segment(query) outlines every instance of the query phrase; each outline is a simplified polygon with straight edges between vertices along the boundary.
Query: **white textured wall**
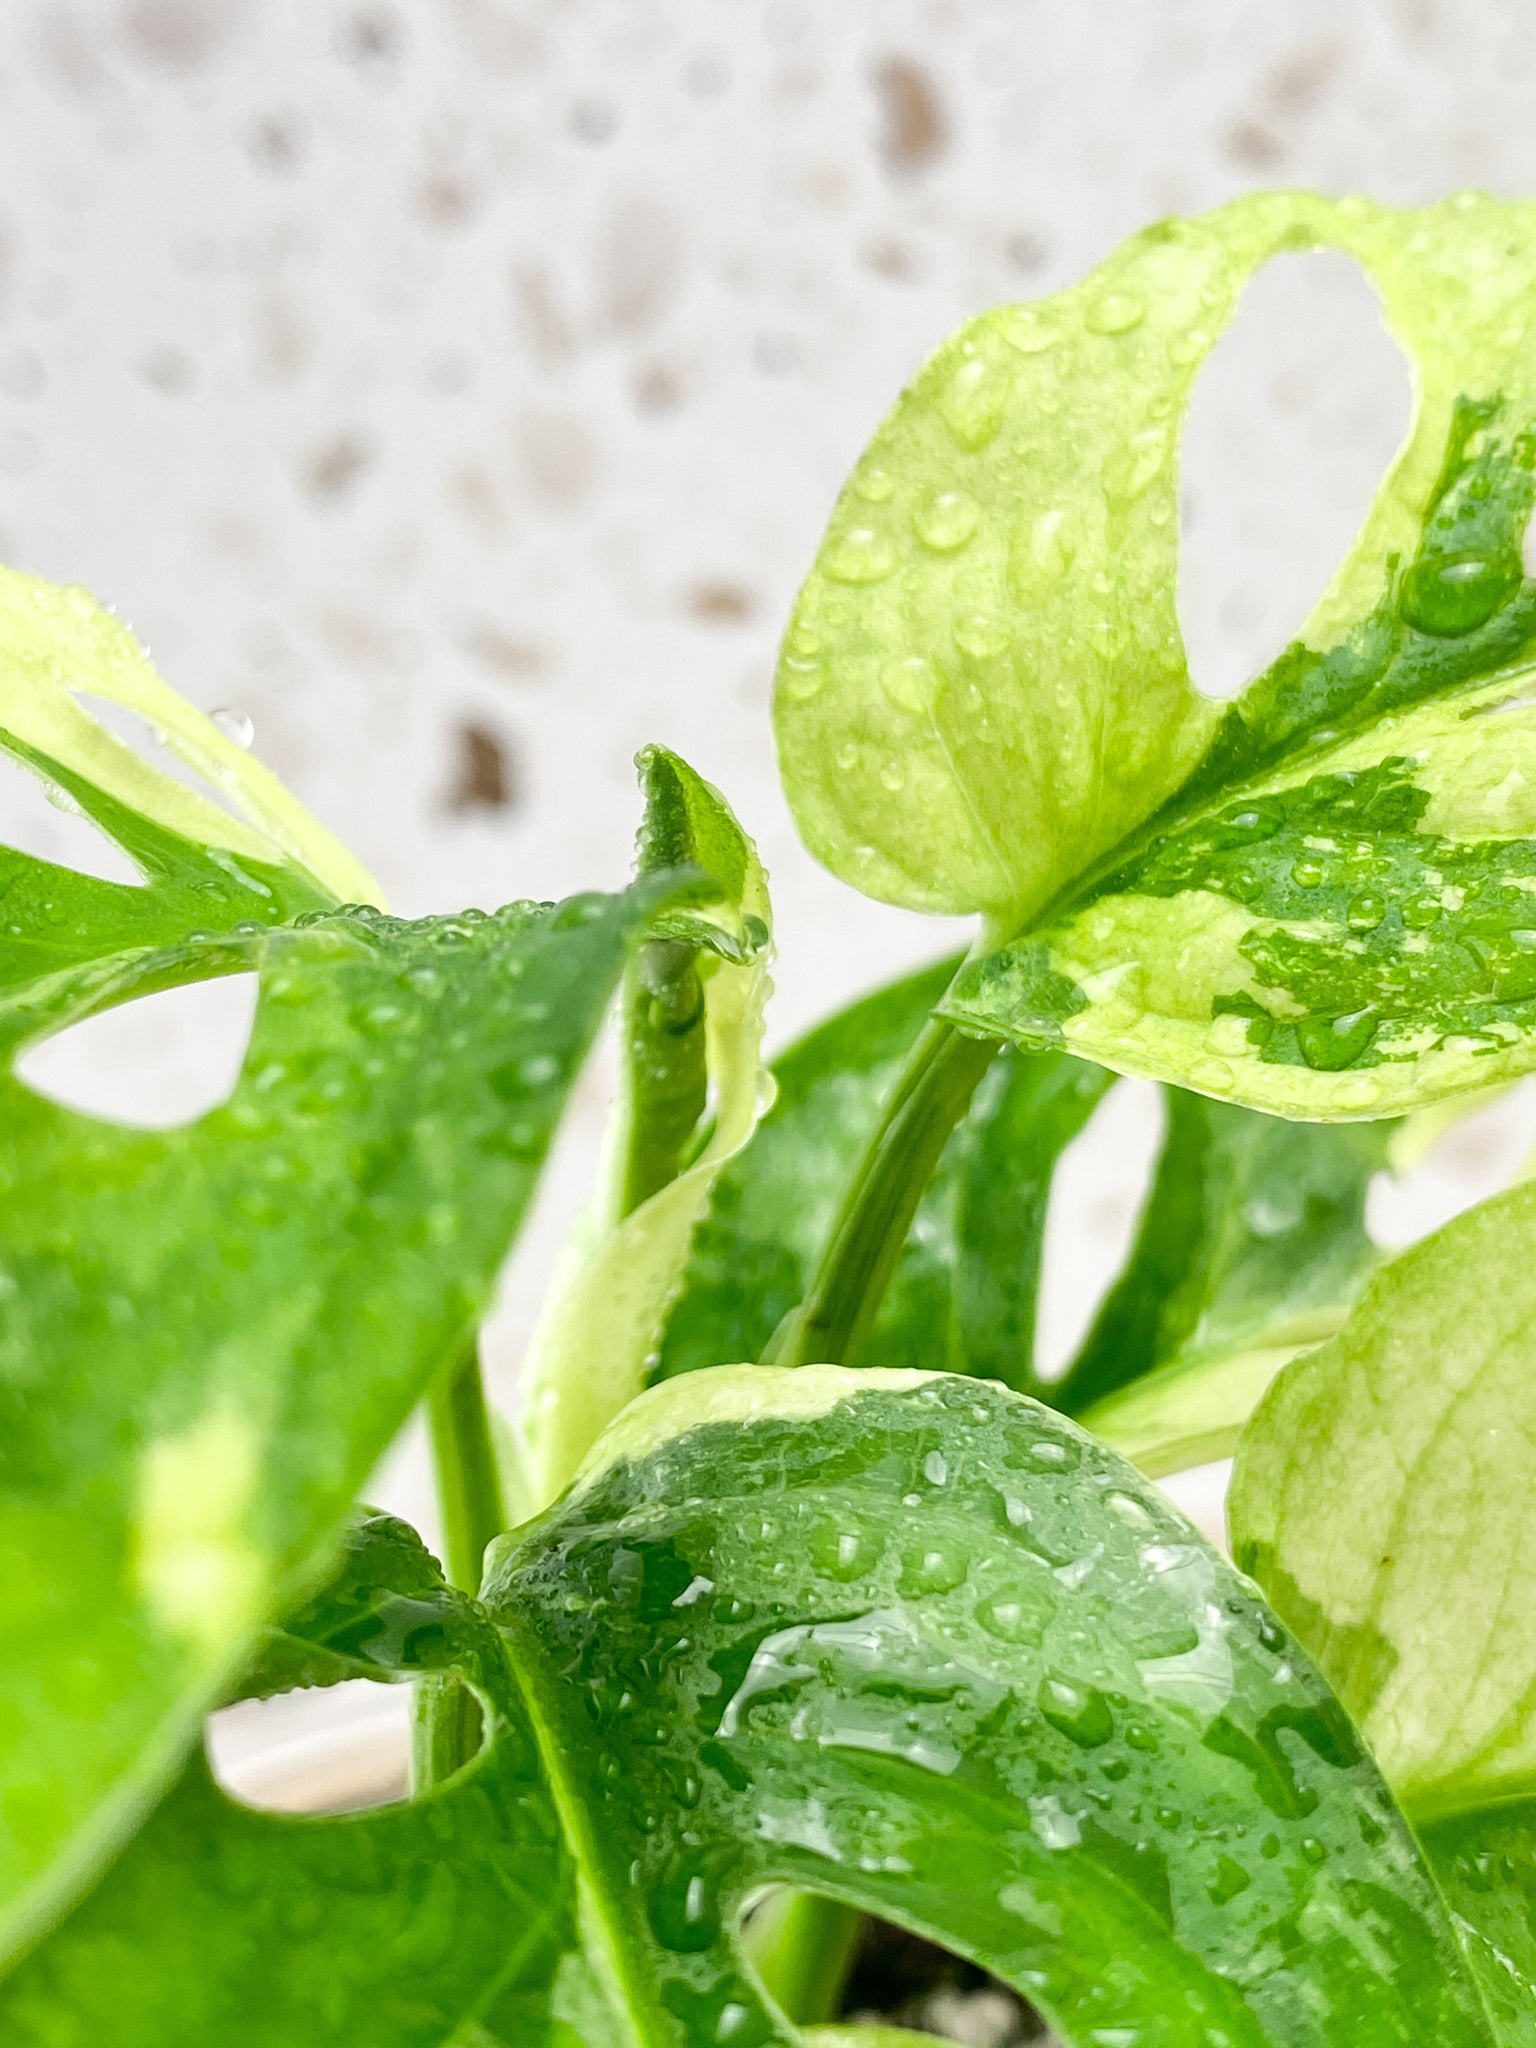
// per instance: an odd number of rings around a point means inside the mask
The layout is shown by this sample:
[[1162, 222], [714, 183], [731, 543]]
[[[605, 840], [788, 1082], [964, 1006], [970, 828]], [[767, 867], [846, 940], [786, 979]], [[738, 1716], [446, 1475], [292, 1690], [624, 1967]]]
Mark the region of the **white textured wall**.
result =
[[[800, 853], [776, 785], [766, 713], [776, 631], [842, 475], [903, 378], [967, 312], [1064, 283], [1147, 218], [1280, 181], [1418, 202], [1465, 184], [1536, 192], [1530, 14], [1514, 0], [1292, 0], [1284, 6], [1221, 0], [542, 0], [10, 0], [0, 12], [0, 554], [24, 567], [86, 582], [146, 635], [169, 678], [199, 703], [248, 713], [262, 754], [363, 855], [407, 912], [612, 884], [624, 874], [635, 813], [629, 757], [648, 738], [675, 745], [728, 791], [771, 864], [781, 928], [779, 1036], [884, 974], [950, 943], [948, 933], [856, 899]], [[1285, 639], [1344, 541], [1404, 418], [1404, 376], [1346, 264], [1299, 258], [1263, 277], [1198, 396], [1190, 453], [1186, 613], [1199, 674], [1227, 688]], [[1088, 1175], [1074, 1268], [1080, 1283], [1130, 1201], [1109, 1156]], [[601, 1103], [590, 1083], [552, 1207], [569, 1206]], [[497, 1351], [506, 1366], [526, 1318], [526, 1273]]]

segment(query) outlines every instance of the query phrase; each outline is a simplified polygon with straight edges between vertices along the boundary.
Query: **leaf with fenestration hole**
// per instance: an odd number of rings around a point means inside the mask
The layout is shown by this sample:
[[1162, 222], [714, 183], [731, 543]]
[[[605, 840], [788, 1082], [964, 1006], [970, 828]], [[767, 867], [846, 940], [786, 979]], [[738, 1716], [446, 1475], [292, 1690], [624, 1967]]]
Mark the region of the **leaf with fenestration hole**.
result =
[[1190, 683], [1175, 614], [1176, 516], [1173, 458], [1178, 417], [1198, 368], [1249, 269], [1287, 231], [1274, 213], [1251, 217], [1240, 256], [1221, 238], [1175, 222], [1133, 238], [1083, 284], [1035, 306], [1005, 306], [971, 320], [926, 362], [874, 436], [843, 491], [789, 624], [777, 674], [775, 716], [784, 784], [802, 836], [818, 858], [865, 893], [927, 911], [983, 911], [1007, 932], [1172, 793], [1199, 758], [1220, 716]]
[[1231, 2044], [1486, 2044], [1482, 2015], [1418, 1848], [1333, 1695], [1253, 1591], [1130, 1467], [1059, 1415], [976, 1379], [806, 1367], [690, 1373], [649, 1391], [613, 1427], [566, 1498], [492, 1551], [484, 1600], [508, 1642], [589, 1902], [594, 1961], [619, 1992], [635, 2039], [663, 2048], [728, 2040], [748, 2048], [795, 2038], [763, 2002], [735, 1939], [741, 1906], [764, 1883], [813, 1890], [913, 1929], [993, 1971], [1042, 2009], [1072, 2048], [1122, 2038], [1223, 2038]]
[[[1418, 374], [1416, 420], [1348, 557], [1297, 641], [1227, 709], [1193, 773], [1055, 878], [1056, 897], [1001, 950], [968, 966], [943, 1010], [956, 1021], [1291, 1116], [1329, 1120], [1386, 1115], [1511, 1078], [1536, 1064], [1536, 939], [1527, 912], [1536, 877], [1536, 725], [1530, 681], [1536, 658], [1536, 587], [1521, 561], [1536, 485], [1536, 209], [1470, 198], [1414, 214], [1290, 195], [1245, 201], [1178, 230], [1176, 274], [1161, 275], [1157, 237], [1137, 239], [1112, 262], [1145, 265], [1172, 331], [1203, 347], [1253, 265], [1284, 243], [1330, 243], [1362, 261]], [[1171, 370], [1146, 377], [1137, 404], [1181, 402], [1179, 376]]]
[[265, 837], [144, 766], [78, 709], [67, 682], [131, 703], [175, 733], [204, 724], [169, 697], [122, 631], [79, 596], [13, 577], [0, 580], [5, 745], [48, 769], [146, 871], [144, 886], [118, 886], [9, 855], [0, 1047], [15, 1052], [128, 995], [254, 968], [260, 1000], [242, 1076], [227, 1103], [182, 1130], [147, 1133], [98, 1122], [38, 1098], [7, 1071], [0, 1079], [0, 1506], [7, 1566], [0, 1602], [0, 1680], [11, 1714], [0, 1779], [0, 1952], [32, 1938], [135, 1828], [259, 1630], [320, 1565], [329, 1534], [435, 1370], [458, 1354], [482, 1311], [573, 1079], [625, 961], [656, 910], [677, 905], [675, 878], [656, 877], [626, 895], [408, 923], [332, 904], [348, 865], [239, 755], [229, 774], [254, 807]]
[[562, 2009], [590, 1975], [576, 1931], [573, 1874], [501, 1642], [477, 1604], [449, 1587], [414, 1533], [391, 1517], [364, 1513], [350, 1530], [333, 1579], [269, 1641], [241, 1693], [364, 1676], [386, 1682], [448, 1672], [475, 1688], [486, 1726], [483, 1750], [454, 1780], [407, 1804], [336, 1818], [299, 1818], [246, 1808], [216, 1787], [200, 1754], [95, 1891], [0, 1988], [0, 2034], [66, 2048], [110, 2040], [116, 2048], [284, 2048], [367, 2042], [374, 2048], [446, 2048], [475, 2017], [492, 2021], [517, 2048], [571, 2048]]
[[5, 1681], [16, 1723], [0, 1785], [8, 1821], [0, 1867], [9, 1941], [25, 1938], [137, 1823], [253, 1635], [312, 1569], [328, 1532], [434, 1372], [456, 1358], [485, 1305], [569, 1089], [631, 945], [661, 891], [408, 925], [373, 913], [325, 913], [310, 925], [227, 940], [241, 966], [260, 971], [261, 995], [245, 1069], [230, 1101], [188, 1128], [148, 1134], [90, 1122], [0, 1077], [1, 1400], [0, 1501], [12, 1563], [2, 1593]]
[[[1136, 235], [1082, 284], [1034, 307], [1006, 307], [972, 321], [921, 372], [855, 470], [785, 642], [777, 709], [786, 786], [812, 850], [866, 891], [929, 909], [985, 911], [1002, 947], [969, 963], [942, 1012], [961, 1024], [1287, 1115], [1328, 1120], [1387, 1114], [1510, 1078], [1536, 1064], [1536, 938], [1525, 912], [1536, 877], [1531, 671], [1536, 650], [1536, 586], [1522, 568], [1536, 438], [1536, 210], [1471, 197], [1414, 213], [1280, 193]], [[1194, 376], [1254, 268], [1279, 249], [1318, 244], [1345, 248], [1365, 265], [1419, 379], [1415, 423], [1351, 551], [1296, 642], [1224, 712], [1193, 692], [1174, 615], [1176, 440]]]

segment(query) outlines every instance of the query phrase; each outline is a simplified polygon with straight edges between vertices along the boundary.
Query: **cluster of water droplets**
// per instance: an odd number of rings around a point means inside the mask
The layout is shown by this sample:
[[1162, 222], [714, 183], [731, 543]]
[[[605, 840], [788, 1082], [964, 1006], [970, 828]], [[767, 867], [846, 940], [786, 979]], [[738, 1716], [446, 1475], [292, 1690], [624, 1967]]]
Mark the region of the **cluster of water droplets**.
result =
[[819, 1422], [707, 1425], [580, 1495], [525, 1562], [517, 1591], [551, 1674], [572, 1770], [601, 1789], [605, 1829], [652, 1937], [700, 1999], [733, 1976], [726, 1936], [739, 1901], [760, 1881], [825, 1882], [900, 1917], [962, 1852], [974, 1877], [932, 1928], [937, 1939], [987, 1940], [991, 1928], [1034, 1926], [1043, 1993], [1062, 1980], [1046, 1921], [1055, 1885], [1088, 1899], [1112, 1871], [1165, 1900], [1169, 1937], [1236, 1970], [1263, 1948], [1262, 1927], [1293, 1914], [1383, 1838], [1385, 1798], [1280, 1630], [1225, 1564], [1120, 1464], [1070, 1426], [977, 1383], [951, 1382], [893, 1395], [861, 1395]]
[[[824, 744], [824, 759], [840, 780], [910, 802], [925, 802], [953, 779], [953, 761], [933, 744], [934, 718], [982, 749], [997, 743], [999, 708], [1008, 701], [1025, 621], [1032, 641], [1054, 588], [1074, 579], [1049, 638], [1064, 710], [1087, 684], [1079, 669], [1113, 668], [1126, 636], [1115, 615], [1121, 569], [1083, 561], [1084, 539], [1097, 525], [1080, 483], [1081, 456], [1064, 465], [1056, 442], [1086, 432], [1093, 489], [1113, 516], [1135, 514], [1153, 531], [1172, 527], [1177, 392], [1212, 341], [1210, 326], [1149, 338], [1147, 300], [1136, 289], [1105, 286], [1034, 306], [1004, 307], [973, 322], [932, 364], [868, 451], [841, 502], [784, 644], [778, 675], [782, 704], [806, 708], [835, 681], [833, 713], [841, 730]], [[1138, 657], [1143, 668], [1178, 682], [1184, 674], [1171, 598], [1160, 626], [1138, 598]], [[1094, 409], [1075, 400], [1118, 374], [1139, 394], [1123, 434], [1092, 423]], [[1148, 739], [1127, 733], [1124, 772], [1135, 772]], [[874, 880], [881, 861], [872, 848], [847, 856]], [[1042, 502], [1041, 477], [1063, 475], [1061, 502]], [[1039, 691], [1050, 681], [1031, 654], [1028, 688]]]
[[497, 1165], [513, 1167], [519, 1188], [542, 1157], [583, 1042], [570, 1014], [570, 1002], [590, 1011], [607, 979], [583, 988], [596, 963], [570, 955], [557, 936], [611, 916], [613, 899], [592, 896], [561, 905], [521, 904], [410, 923], [363, 905], [316, 912], [275, 933], [256, 926], [264, 945], [261, 1007], [243, 1075], [232, 1099], [210, 1119], [210, 1140], [238, 1135], [242, 1149], [219, 1168], [230, 1176], [229, 1259], [238, 1264], [249, 1255], [232, 1217], [261, 1228], [298, 1223], [318, 1202], [338, 1217], [360, 1203], [370, 1230], [394, 1229], [405, 1244], [458, 1255], [515, 1190], [499, 1184]]

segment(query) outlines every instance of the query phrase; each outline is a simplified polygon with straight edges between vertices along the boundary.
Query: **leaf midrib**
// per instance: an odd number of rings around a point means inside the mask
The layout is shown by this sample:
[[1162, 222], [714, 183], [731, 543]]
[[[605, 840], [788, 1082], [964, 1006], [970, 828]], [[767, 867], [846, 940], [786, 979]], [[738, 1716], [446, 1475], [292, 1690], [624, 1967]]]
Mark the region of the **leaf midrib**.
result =
[[[1310, 751], [1327, 752], [1381, 723], [1388, 716], [1427, 703], [1447, 703], [1494, 685], [1503, 678], [1529, 674], [1536, 663], [1527, 659], [1454, 683], [1410, 702], [1388, 706], [1376, 703], [1368, 691], [1356, 713], [1324, 728], [1327, 738], [1320, 738], [1316, 726], [1237, 779], [1201, 789], [1197, 785], [1200, 770], [1218, 740], [1222, 725], [1214, 727], [1211, 741], [1178, 789], [1095, 860], [1066, 880], [1019, 928], [998, 936], [990, 951], [997, 952], [1055, 927], [1100, 898], [1101, 885], [1164, 834], [1195, 818], [1215, 813], [1304, 759]], [[1270, 671], [1266, 668], [1229, 704], [1235, 712]], [[1536, 591], [1536, 579], [1525, 578], [1520, 594]]]

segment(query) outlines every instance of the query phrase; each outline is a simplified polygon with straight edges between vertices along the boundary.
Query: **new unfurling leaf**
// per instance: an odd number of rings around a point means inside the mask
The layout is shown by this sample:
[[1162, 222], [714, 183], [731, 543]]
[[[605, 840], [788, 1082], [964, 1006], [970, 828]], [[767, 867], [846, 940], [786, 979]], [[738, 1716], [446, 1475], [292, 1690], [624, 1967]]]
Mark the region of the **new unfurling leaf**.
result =
[[603, 1429], [644, 1386], [667, 1309], [680, 1283], [695, 1232], [717, 1178], [751, 1136], [771, 1085], [759, 1062], [764, 1008], [769, 993], [770, 911], [765, 877], [754, 849], [717, 790], [665, 749], [651, 748], [639, 758], [647, 805], [640, 838], [640, 875], [700, 867], [711, 885], [705, 899], [657, 920], [657, 935], [639, 949], [627, 979], [621, 1017], [627, 1075], [610, 1131], [603, 1183], [567, 1246], [525, 1361], [520, 1440], [520, 1482], [525, 1510], [545, 1505], [559, 1492]]

